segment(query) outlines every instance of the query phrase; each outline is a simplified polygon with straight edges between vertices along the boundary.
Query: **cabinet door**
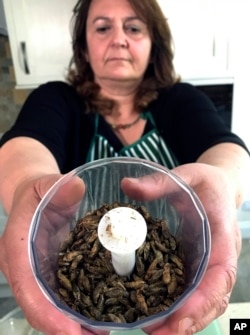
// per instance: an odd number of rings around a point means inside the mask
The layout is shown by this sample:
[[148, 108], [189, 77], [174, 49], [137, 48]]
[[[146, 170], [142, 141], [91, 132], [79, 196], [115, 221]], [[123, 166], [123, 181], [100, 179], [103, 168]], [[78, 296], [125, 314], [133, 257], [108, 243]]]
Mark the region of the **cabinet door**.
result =
[[56, 0], [4, 0], [4, 5], [11, 48], [16, 78], [17, 86], [25, 86], [30, 87], [35, 86], [49, 80], [63, 80], [64, 76], [72, 54], [71, 43], [70, 21], [72, 16], [72, 10], [77, 0], [60, 1]]
[[230, 21], [231, 11], [228, 9], [230, 0], [227, 1], [228, 6], [222, 7], [226, 4], [224, 0], [158, 0], [158, 1], [163, 10], [168, 21], [173, 35], [175, 55], [174, 62], [177, 71], [183, 79], [195, 82], [213, 80], [216, 78], [232, 78], [232, 70], [229, 56], [230, 36], [227, 28]]
[[249, 18], [250, 8], [250, 0], [242, 0], [235, 3], [235, 16], [232, 22], [233, 36], [233, 55], [235, 66], [234, 96], [233, 105], [232, 130], [244, 140], [250, 150], [250, 125], [249, 121], [250, 105], [250, 97], [249, 99], [250, 85], [249, 81], [250, 75], [250, 45], [247, 37], [250, 31], [250, 22]]

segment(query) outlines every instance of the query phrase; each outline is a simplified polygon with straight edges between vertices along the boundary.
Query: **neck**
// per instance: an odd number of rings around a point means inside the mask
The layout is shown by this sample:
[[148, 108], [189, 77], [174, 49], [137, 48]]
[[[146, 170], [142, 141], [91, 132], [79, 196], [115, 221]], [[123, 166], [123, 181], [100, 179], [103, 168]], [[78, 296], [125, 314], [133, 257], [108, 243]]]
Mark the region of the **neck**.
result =
[[[128, 81], [106, 80], [99, 80], [98, 83], [100, 85], [101, 89], [101, 94], [105, 97], [109, 98], [117, 102], [118, 107], [118, 111], [119, 112], [111, 113], [116, 115], [117, 116], [122, 114], [122, 115], [126, 116], [126, 114], [129, 116], [134, 109], [134, 100], [136, 92], [138, 87], [138, 82], [136, 85], [134, 82]], [[127, 113], [124, 112], [127, 111]]]
[[106, 78], [96, 78], [95, 80], [100, 86], [102, 91], [109, 95], [112, 99], [112, 96], [127, 96], [135, 93], [140, 85], [140, 81], [131, 79], [132, 80], [121, 80]]

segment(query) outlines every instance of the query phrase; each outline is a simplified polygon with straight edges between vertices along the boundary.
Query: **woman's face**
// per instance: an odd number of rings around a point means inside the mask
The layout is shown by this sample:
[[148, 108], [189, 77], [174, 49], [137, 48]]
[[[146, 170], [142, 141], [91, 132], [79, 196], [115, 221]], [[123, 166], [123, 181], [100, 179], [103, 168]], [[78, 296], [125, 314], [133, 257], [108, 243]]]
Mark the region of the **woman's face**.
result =
[[89, 10], [86, 31], [86, 35], [88, 49], [86, 55], [89, 62], [94, 73], [95, 81], [101, 85], [103, 81], [109, 80], [116, 81], [125, 81], [140, 82], [144, 74], [150, 60], [151, 48], [152, 44], [146, 24], [137, 16], [127, 0], [92, 0]]

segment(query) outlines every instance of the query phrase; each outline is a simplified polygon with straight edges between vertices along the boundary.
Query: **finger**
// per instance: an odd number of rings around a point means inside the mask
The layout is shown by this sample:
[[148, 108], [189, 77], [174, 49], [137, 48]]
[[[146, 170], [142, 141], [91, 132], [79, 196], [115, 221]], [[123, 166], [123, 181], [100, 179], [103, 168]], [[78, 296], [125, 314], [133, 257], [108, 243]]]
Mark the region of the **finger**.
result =
[[150, 175], [149, 175], [138, 178], [123, 178], [121, 182], [121, 188], [127, 195], [133, 199], [139, 200], [143, 201], [144, 199], [148, 201], [160, 198], [168, 194], [172, 194], [176, 193], [178, 184], [176, 184], [172, 177], [166, 174], [160, 173], [155, 173]]
[[24, 312], [25, 316], [32, 327], [50, 335], [59, 333], [61, 331], [69, 334], [82, 335], [82, 333], [79, 325], [65, 316], [60, 312], [54, 308], [51, 304], [43, 295], [34, 278], [29, 266], [29, 262], [27, 253], [23, 252], [18, 247], [19, 253], [19, 257], [14, 256], [17, 260], [9, 263], [13, 265], [9, 269], [9, 274], [12, 279], [11, 286], [13, 293], [18, 304]]
[[[35, 182], [32, 188], [25, 193], [20, 200], [20, 206], [27, 203], [28, 206], [24, 206], [23, 213], [20, 215], [13, 210], [9, 218], [10, 224], [15, 222], [19, 227], [19, 229], [7, 229], [4, 235], [11, 251], [6, 257], [6, 263], [11, 264], [6, 271], [12, 290], [17, 302], [24, 312], [28, 320], [34, 328], [40, 330], [44, 333], [50, 335], [60, 333], [80, 335], [85, 334], [91, 334], [91, 332], [81, 329], [80, 325], [75, 322], [64, 315], [52, 305], [43, 295], [35, 280], [30, 267], [27, 249], [28, 235], [29, 227], [34, 209], [50, 187], [57, 181], [60, 176], [56, 175], [47, 177]], [[60, 190], [56, 205], [72, 206], [77, 201], [81, 198], [84, 190], [83, 184], [81, 180], [77, 178], [71, 178], [63, 186]], [[36, 200], [34, 197], [34, 191], [36, 195]], [[33, 202], [26, 200], [33, 199]]]
[[[54, 175], [41, 179], [39, 179], [34, 186], [39, 198], [42, 199], [33, 217], [33, 222], [40, 225], [43, 224], [43, 229], [40, 230], [40, 234], [39, 236], [40, 240], [48, 241], [47, 235], [53, 238], [52, 233], [58, 231], [60, 226], [60, 234], [65, 236], [70, 229], [71, 225], [75, 218], [75, 216], [83, 198], [85, 190], [85, 186], [83, 180], [76, 176], [69, 174], [58, 179], [59, 175], [53, 176]], [[41, 234], [45, 234], [42, 238]]]
[[43, 178], [38, 180], [35, 187], [41, 199], [47, 194], [47, 196], [52, 198], [52, 202], [53, 206], [60, 208], [69, 207], [73, 206], [82, 199], [85, 190], [85, 186], [83, 180], [76, 176], [72, 176], [72, 174], [68, 174], [60, 178], [58, 175], [52, 175], [43, 180]]
[[[197, 220], [196, 216], [197, 218], [198, 211], [197, 207], [199, 207], [204, 216], [205, 216], [202, 206], [197, 196], [193, 190], [177, 176], [170, 174], [158, 173], [153, 174], [149, 175], [139, 178], [124, 178], [121, 182], [121, 187], [124, 193], [129, 197], [136, 200], [143, 201], [149, 201], [156, 200], [160, 198], [166, 200], [166, 203], [170, 205], [175, 208], [176, 212], [180, 215], [184, 215], [187, 221]], [[195, 201], [196, 205], [193, 205]]]
[[[151, 327], [148, 327], [144, 330], [152, 335], [193, 334], [200, 331], [205, 328], [215, 319], [223, 313], [228, 305], [230, 293], [228, 291], [229, 281], [231, 281], [231, 275], [228, 271], [226, 274], [223, 269], [219, 267], [215, 267], [207, 272], [202, 282], [198, 288], [183, 306], [165, 321], [164, 325], [155, 330]], [[216, 289], [212, 289], [211, 285], [211, 281], [214, 281]]]

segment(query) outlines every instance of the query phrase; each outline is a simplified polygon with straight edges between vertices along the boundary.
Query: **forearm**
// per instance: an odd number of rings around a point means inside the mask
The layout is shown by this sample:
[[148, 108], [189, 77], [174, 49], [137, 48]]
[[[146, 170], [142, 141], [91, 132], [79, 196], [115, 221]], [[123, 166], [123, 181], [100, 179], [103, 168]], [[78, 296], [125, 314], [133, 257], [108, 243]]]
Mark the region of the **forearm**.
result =
[[249, 178], [250, 166], [250, 159], [249, 155], [243, 148], [238, 145], [231, 143], [222, 143], [211, 148], [206, 151], [201, 155], [197, 161], [199, 163], [203, 163], [221, 168], [226, 174], [231, 185], [233, 191], [235, 195], [236, 206], [239, 207], [243, 200], [246, 189], [247, 182]]
[[6, 142], [0, 150], [0, 199], [7, 213], [9, 213], [15, 192], [22, 184], [27, 182], [30, 180], [46, 174], [60, 173], [57, 163], [50, 151], [43, 145], [34, 139], [22, 137], [19, 137]]

